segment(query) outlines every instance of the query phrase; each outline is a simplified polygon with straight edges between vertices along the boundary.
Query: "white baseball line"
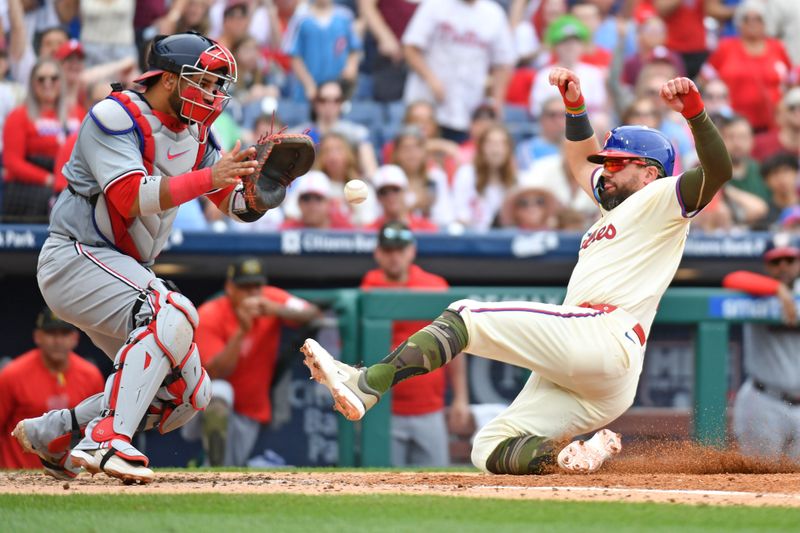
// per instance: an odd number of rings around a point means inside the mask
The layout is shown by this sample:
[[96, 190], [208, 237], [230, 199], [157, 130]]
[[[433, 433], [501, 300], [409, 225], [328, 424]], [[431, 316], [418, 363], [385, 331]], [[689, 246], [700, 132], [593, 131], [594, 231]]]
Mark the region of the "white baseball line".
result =
[[572, 491], [626, 493], [692, 495], [747, 497], [765, 496], [792, 499], [800, 499], [800, 494], [776, 493], [765, 493], [738, 491], [704, 490], [694, 489], [658, 489], [636, 488], [604, 487], [576, 486], [535, 486], [531, 487], [480, 485], [473, 488], [480, 489], [513, 490], [518, 491], [547, 491], [551, 492], [562, 491], [567, 492]]

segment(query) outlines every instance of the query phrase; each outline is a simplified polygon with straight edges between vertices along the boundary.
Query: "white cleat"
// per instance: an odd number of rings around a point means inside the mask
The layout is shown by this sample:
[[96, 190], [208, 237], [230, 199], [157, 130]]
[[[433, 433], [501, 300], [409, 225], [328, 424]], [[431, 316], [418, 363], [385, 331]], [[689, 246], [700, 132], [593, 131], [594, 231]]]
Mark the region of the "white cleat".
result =
[[578, 440], [568, 444], [558, 455], [557, 460], [559, 467], [572, 472], [589, 473], [594, 472], [600, 468], [606, 460], [620, 452], [622, 448], [621, 435], [607, 429], [602, 429], [596, 433], [587, 441]]
[[[154, 478], [154, 472], [147, 467], [135, 464], [124, 459], [116, 454], [113, 448], [105, 448], [96, 450], [72, 450], [70, 454], [71, 463], [75, 466], [81, 466], [93, 475], [103, 472], [109, 476], [122, 480], [126, 484], [146, 484], [152, 482]], [[107, 455], [111, 456], [105, 459]]]
[[305, 356], [304, 363], [310, 370], [312, 379], [328, 388], [334, 399], [334, 408], [345, 416], [348, 420], [355, 421], [360, 420], [365, 415], [366, 411], [376, 404], [380, 398], [380, 393], [371, 388], [366, 382], [366, 370], [358, 369], [335, 360], [321, 345], [312, 339], [307, 339], [301, 349]]
[[39, 457], [44, 469], [44, 473], [58, 480], [66, 481], [70, 481], [76, 478], [80, 472], [80, 467], [76, 467], [69, 464], [67, 452], [62, 452], [59, 454], [48, 454], [44, 445], [34, 446], [25, 425], [26, 420], [21, 420], [16, 426], [11, 434], [17, 441], [25, 453], [31, 453], [35, 454]]

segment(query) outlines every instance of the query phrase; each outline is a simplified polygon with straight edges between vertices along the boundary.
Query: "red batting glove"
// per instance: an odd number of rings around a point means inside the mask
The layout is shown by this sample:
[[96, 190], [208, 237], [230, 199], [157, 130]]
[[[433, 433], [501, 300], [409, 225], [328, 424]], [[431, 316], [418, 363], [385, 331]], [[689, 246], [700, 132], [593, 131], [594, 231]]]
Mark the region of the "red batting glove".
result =
[[698, 116], [704, 109], [704, 104], [699, 92], [691, 88], [688, 94], [678, 96], [681, 100], [684, 106], [681, 113], [687, 120]]

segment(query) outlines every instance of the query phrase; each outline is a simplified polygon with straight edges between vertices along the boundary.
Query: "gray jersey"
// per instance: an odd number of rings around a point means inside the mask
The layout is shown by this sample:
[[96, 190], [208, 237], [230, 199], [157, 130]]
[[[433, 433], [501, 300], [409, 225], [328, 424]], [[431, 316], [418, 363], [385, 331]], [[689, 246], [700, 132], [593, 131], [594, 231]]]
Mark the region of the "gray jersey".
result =
[[[94, 106], [83, 122], [71, 157], [63, 171], [70, 187], [63, 191], [52, 211], [50, 231], [90, 245], [111, 245], [144, 264], [151, 264], [163, 248], [177, 213], [177, 208], [125, 220], [108, 205], [104, 193], [110, 186], [131, 175], [173, 176], [191, 171], [195, 164], [200, 146], [187, 128], [175, 133], [162, 123], [138, 93], [124, 92], [142, 113], [150, 128], [152, 141], [144, 142], [146, 135], [123, 104], [111, 98], [103, 100]], [[220, 157], [219, 151], [209, 142], [198, 168], [212, 166]], [[148, 145], [153, 145], [152, 165], [146, 164], [143, 155]]]
[[[789, 327], [781, 325], [751, 324], [745, 324], [743, 329], [744, 337], [744, 366], [746, 374], [758, 381], [787, 393], [800, 396], [800, 329], [796, 327]], [[794, 294], [799, 295], [798, 284], [795, 281]]]

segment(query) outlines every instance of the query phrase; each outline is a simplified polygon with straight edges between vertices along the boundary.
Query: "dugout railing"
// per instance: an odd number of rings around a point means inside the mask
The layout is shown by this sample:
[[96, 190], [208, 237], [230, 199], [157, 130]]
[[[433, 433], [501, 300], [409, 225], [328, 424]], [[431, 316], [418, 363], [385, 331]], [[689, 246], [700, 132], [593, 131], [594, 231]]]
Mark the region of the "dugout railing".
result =
[[[693, 437], [704, 444], [722, 445], [725, 439], [728, 384], [729, 332], [731, 324], [747, 322], [779, 323], [780, 319], [780, 305], [774, 298], [756, 299], [734, 292], [713, 288], [672, 288], [664, 295], [655, 320], [657, 324], [680, 324], [694, 327], [694, 368]], [[328, 291], [296, 291], [299, 295], [315, 300], [329, 300], [337, 312], [342, 342], [342, 359], [348, 363], [374, 364], [390, 350], [392, 321], [433, 319], [452, 301], [467, 298], [489, 301], [525, 300], [558, 303], [563, 300], [566, 289], [547, 287], [459, 287], [443, 292], [360, 291], [352, 289]], [[381, 467], [390, 465], [390, 393], [365, 416], [361, 423], [353, 424], [341, 418], [339, 425], [339, 457], [341, 466], [362, 466]]]

